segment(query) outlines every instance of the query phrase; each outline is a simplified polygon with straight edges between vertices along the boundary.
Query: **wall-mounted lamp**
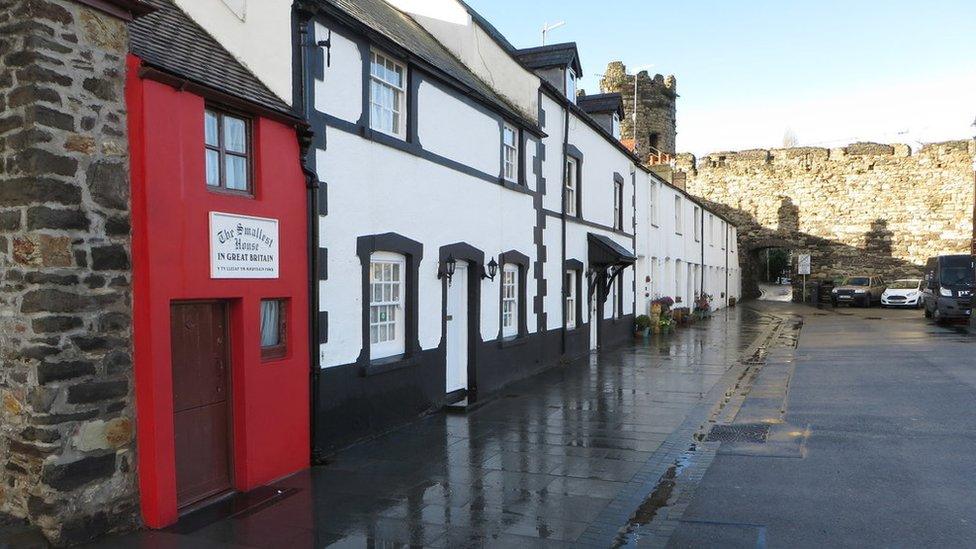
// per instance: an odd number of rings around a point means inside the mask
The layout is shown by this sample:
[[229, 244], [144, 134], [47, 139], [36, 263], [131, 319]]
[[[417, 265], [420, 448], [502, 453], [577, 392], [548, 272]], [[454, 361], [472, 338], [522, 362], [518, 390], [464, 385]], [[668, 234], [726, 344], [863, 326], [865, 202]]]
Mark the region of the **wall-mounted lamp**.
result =
[[448, 280], [448, 284], [450, 285], [453, 276], [456, 270], [456, 258], [451, 253], [444, 262], [443, 266], [439, 269], [437, 277], [440, 279], [446, 277]]
[[498, 264], [493, 257], [487, 265], [487, 272], [482, 272], [482, 278], [488, 278], [494, 280], [497, 273], [498, 268]]

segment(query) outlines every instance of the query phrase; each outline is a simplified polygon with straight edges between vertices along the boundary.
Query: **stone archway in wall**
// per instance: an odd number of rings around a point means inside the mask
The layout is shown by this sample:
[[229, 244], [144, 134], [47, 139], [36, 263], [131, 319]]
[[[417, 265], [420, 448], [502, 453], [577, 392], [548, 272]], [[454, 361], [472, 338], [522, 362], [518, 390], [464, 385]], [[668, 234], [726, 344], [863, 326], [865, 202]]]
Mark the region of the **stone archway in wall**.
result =
[[[802, 240], [797, 238], [779, 237], [766, 237], [753, 240], [748, 237], [740, 242], [740, 267], [743, 299], [759, 298], [760, 294], [760, 283], [773, 283], [782, 275], [791, 276], [795, 268], [796, 254], [801, 253], [806, 253]], [[787, 259], [783, 262], [778, 262], [774, 256], [776, 252], [785, 253]]]

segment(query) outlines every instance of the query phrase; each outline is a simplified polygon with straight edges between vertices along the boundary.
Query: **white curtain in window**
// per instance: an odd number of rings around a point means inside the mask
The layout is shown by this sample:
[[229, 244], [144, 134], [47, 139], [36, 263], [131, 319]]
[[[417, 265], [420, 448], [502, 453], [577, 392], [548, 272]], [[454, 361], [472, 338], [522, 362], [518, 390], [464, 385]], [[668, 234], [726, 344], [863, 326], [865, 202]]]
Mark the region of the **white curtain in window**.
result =
[[262, 300], [261, 305], [261, 347], [268, 347], [275, 346], [280, 344], [280, 301], [276, 300]]

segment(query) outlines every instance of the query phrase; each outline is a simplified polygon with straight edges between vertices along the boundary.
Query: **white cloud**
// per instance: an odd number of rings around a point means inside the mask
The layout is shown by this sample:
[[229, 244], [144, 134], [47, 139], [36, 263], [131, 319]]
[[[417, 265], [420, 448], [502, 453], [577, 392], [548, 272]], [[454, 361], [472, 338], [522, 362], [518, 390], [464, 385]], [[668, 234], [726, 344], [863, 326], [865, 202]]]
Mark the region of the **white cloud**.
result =
[[686, 96], [684, 106], [679, 99], [678, 126], [678, 149], [701, 155], [717, 151], [780, 147], [787, 127], [796, 135], [800, 146], [840, 146], [857, 141], [895, 142], [914, 145], [927, 142], [971, 138], [976, 131], [971, 125], [976, 115], [976, 70], [923, 80], [905, 80], [893, 82], [874, 82], [852, 88], [834, 90], [818, 97], [785, 98], [765, 103], [759, 101], [745, 105], [696, 109], [692, 97]]

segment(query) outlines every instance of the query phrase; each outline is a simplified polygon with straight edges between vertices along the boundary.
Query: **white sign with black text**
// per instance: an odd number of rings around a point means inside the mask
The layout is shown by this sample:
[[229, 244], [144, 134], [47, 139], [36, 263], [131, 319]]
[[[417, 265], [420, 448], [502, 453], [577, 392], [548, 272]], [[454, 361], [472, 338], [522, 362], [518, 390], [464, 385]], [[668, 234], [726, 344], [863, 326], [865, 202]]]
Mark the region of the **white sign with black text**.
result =
[[797, 264], [798, 262], [797, 274], [806, 275], [811, 274], [811, 256], [808, 254], [799, 254]]
[[279, 263], [278, 220], [272, 219], [217, 212], [210, 212], [210, 243], [211, 279], [273, 279], [279, 277]]

